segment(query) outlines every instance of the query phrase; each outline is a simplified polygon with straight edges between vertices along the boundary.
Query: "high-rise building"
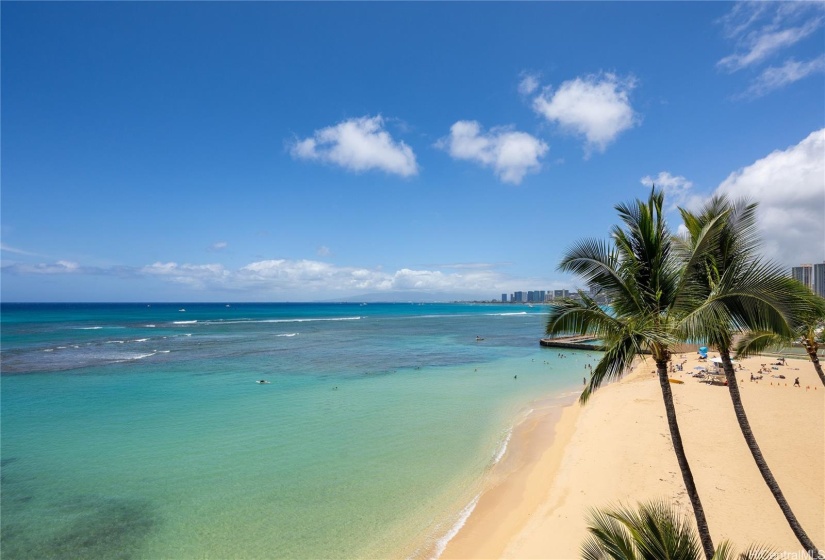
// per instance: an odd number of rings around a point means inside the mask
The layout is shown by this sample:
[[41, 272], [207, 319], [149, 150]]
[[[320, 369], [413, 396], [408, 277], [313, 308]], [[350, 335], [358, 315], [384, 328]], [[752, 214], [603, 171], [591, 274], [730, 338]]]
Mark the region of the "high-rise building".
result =
[[532, 303], [544, 303], [546, 295], [545, 291], [539, 290], [534, 291], [529, 291], [527, 294], [527, 302]]
[[506, 303], [507, 301], [507, 295], [506, 293], [502, 293], [501, 296], [501, 301], [502, 303]]
[[791, 274], [794, 279], [800, 282], [813, 291], [813, 266], [810, 264], [803, 264], [800, 266], [792, 268]]
[[518, 292], [514, 292], [512, 301], [520, 303], [522, 303], [526, 301], [526, 295], [525, 293], [521, 291], [516, 291]]
[[821, 263], [815, 264], [813, 266], [813, 291], [818, 295], [825, 298], [825, 262]]

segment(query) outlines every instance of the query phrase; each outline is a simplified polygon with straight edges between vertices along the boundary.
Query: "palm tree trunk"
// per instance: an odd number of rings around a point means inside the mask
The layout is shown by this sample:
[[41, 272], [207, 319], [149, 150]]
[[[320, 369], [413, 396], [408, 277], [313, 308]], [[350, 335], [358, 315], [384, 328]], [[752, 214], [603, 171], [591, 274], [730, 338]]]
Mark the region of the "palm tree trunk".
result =
[[726, 378], [736, 417], [743, 435], [750, 451], [763, 478], [774, 497], [792, 530], [800, 543], [810, 556], [818, 560], [825, 560], [799, 523], [791, 509], [763, 456], [750, 427], [743, 405], [734, 369], [731, 360], [729, 350], [720, 347], [720, 354]]
[[666, 410], [666, 414], [672, 442], [687, 493], [691, 502], [695, 517], [700, 538], [707, 560], [711, 560], [714, 555], [714, 547], [703, 508], [697, 491], [693, 477], [684, 449], [677, 420], [673, 397], [667, 371], [667, 361], [657, 361], [657, 370]]
[[820, 379], [825, 387], [825, 375], [823, 371], [822, 367], [817, 355], [817, 349], [815, 348], [812, 349], [808, 346], [806, 346], [810, 358]]

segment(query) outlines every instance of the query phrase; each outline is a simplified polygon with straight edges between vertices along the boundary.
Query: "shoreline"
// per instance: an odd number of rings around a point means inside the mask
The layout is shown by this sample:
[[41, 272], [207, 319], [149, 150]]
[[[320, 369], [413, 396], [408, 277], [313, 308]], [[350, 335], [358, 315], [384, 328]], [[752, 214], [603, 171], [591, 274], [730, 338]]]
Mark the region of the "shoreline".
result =
[[456, 558], [478, 558], [499, 557], [504, 551], [504, 546], [509, 536], [522, 529], [535, 509], [540, 503], [541, 495], [528, 495], [528, 490], [536, 486], [545, 472], [557, 469], [563, 455], [564, 448], [572, 435], [581, 406], [577, 402], [580, 391], [546, 397], [537, 402], [532, 411], [513, 428], [510, 443], [502, 460], [496, 464], [489, 481], [475, 501], [473, 509], [437, 557], [441, 560], [448, 560]]
[[[693, 518], [670, 440], [654, 366], [649, 360], [638, 363], [633, 372], [595, 392], [587, 405], [581, 406], [577, 401], [562, 407], [546, 407], [547, 399], [514, 428], [508, 449], [463, 525], [447, 543], [440, 559], [485, 558], [578, 558], [580, 542], [587, 536], [585, 516], [589, 508], [665, 499], [678, 506], [693, 524]], [[755, 466], [736, 422], [727, 387], [706, 384], [691, 376], [699, 363], [694, 354], [684, 354], [673, 363], [685, 362], [683, 370], [670, 376], [684, 383], [672, 385], [682, 438], [716, 546], [726, 538], [740, 551], [752, 543], [763, 543], [782, 551], [801, 554], [800, 547]], [[737, 371], [745, 409], [760, 448], [801, 524], [817, 546], [825, 543], [825, 448], [821, 425], [825, 425], [825, 391], [809, 360], [789, 359], [786, 366], [773, 366], [761, 381], [749, 381], [750, 375], [774, 358], [758, 356], [742, 360], [743, 370]], [[802, 388], [793, 387], [794, 378], [799, 376]], [[741, 513], [760, 512], [755, 517]], [[786, 375], [785, 380], [770, 375]]]

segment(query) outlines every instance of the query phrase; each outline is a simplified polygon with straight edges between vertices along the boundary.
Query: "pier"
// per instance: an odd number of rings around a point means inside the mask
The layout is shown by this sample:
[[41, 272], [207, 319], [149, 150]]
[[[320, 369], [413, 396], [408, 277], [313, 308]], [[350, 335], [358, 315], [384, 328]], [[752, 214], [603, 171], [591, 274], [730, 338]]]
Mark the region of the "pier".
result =
[[590, 336], [584, 336], [578, 335], [574, 336], [547, 338], [540, 339], [540, 345], [544, 347], [591, 350], [601, 351], [605, 348], [600, 344], [594, 344], [597, 338]]

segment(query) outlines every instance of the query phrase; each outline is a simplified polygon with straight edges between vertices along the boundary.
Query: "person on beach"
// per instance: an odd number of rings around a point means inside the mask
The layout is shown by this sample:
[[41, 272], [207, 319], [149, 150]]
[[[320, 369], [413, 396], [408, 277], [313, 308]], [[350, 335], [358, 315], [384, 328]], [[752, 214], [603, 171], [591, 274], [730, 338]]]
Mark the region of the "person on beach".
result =
[[799, 377], [797, 377], [796, 376], [795, 381], [793, 386], [796, 387], [801, 387], [800, 380], [799, 382]]

